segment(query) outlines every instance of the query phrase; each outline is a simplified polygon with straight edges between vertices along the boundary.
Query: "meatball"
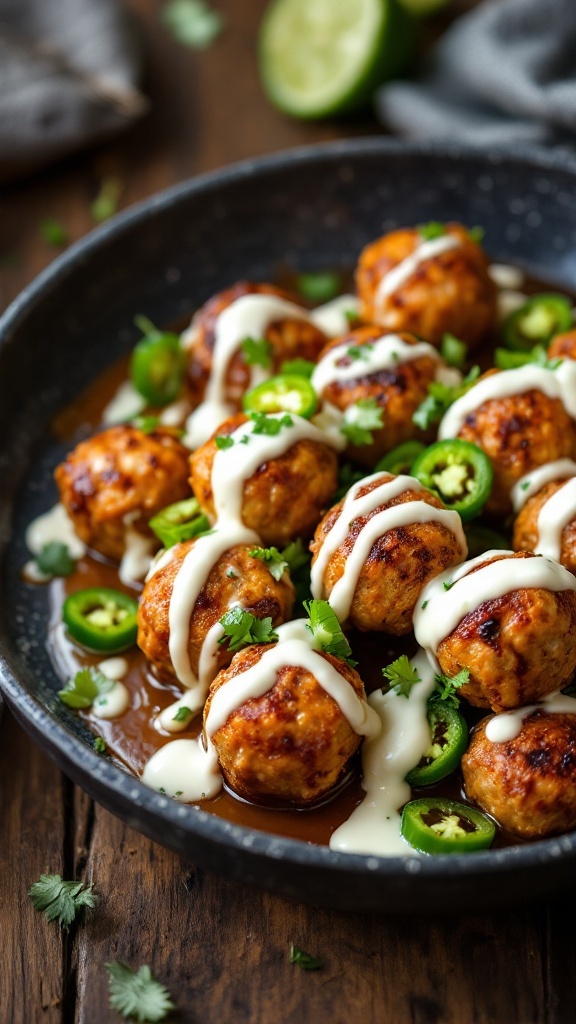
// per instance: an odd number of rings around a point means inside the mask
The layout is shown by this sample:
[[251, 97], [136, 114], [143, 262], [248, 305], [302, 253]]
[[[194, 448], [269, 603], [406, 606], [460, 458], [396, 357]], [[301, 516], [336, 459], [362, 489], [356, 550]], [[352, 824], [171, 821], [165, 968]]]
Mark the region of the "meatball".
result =
[[548, 349], [548, 359], [554, 359], [559, 358], [576, 360], [576, 330], [570, 330], [553, 338]]
[[[212, 367], [212, 361], [218, 316], [233, 303], [244, 296], [257, 294], [274, 296], [297, 305], [306, 316], [307, 311], [297, 297], [270, 284], [257, 284], [243, 281], [226, 290], [215, 295], [202, 306], [195, 315], [190, 327], [184, 336], [184, 342], [189, 354], [188, 381], [193, 402], [196, 406], [203, 398]], [[315, 362], [322, 347], [326, 344], [327, 338], [313, 323], [293, 317], [285, 317], [268, 326], [263, 335], [270, 344], [271, 373], [279, 372], [281, 364], [285, 361], [300, 358]], [[226, 402], [240, 410], [242, 397], [250, 384], [251, 368], [246, 362], [240, 349], [232, 358], [228, 369]]]
[[[576, 671], [576, 591], [568, 589], [556, 591], [540, 588], [518, 588], [498, 598], [485, 601], [463, 617], [455, 629], [441, 641], [435, 654], [443, 674], [453, 677], [463, 669], [469, 670], [469, 680], [459, 691], [471, 704], [497, 711], [512, 709], [532, 702], [566, 685]], [[511, 561], [531, 557], [525, 552], [500, 556]], [[499, 557], [482, 562], [471, 570], [469, 577]], [[514, 580], [514, 566], [510, 565], [510, 576]]]
[[[325, 443], [309, 439], [302, 439], [293, 444], [282, 454], [265, 462], [244, 484], [242, 507], [242, 522], [248, 527], [255, 530], [267, 545], [283, 546], [297, 537], [310, 537], [321, 515], [338, 486], [338, 465], [335, 451]], [[190, 456], [190, 482], [199, 503], [211, 520], [215, 521], [215, 508], [212, 484], [212, 468], [218, 449], [215, 439], [215, 435]], [[237, 414], [224, 422], [217, 431], [218, 436], [230, 435], [248, 419], [242, 414]], [[248, 446], [238, 445], [240, 459]]]
[[576, 425], [567, 413], [561, 400], [549, 397], [541, 391], [534, 389], [507, 397], [488, 400], [468, 415], [457, 436], [475, 444], [487, 454], [491, 461], [494, 472], [492, 492], [486, 506], [486, 512], [499, 516], [509, 514], [512, 510], [510, 492], [514, 484], [527, 473], [542, 465], [576, 453]]
[[[529, 498], [524, 506], [520, 511], [514, 523], [513, 540], [513, 548], [517, 551], [534, 551], [538, 549], [541, 540], [538, 520], [544, 505], [560, 490], [567, 484], [566, 478], [547, 483], [536, 494]], [[555, 554], [559, 562], [576, 575], [576, 512], [573, 517], [560, 532], [560, 550]]]
[[[208, 632], [232, 606], [239, 606], [260, 619], [270, 617], [274, 627], [291, 617], [294, 598], [294, 589], [287, 573], [275, 580], [264, 562], [250, 555], [251, 548], [239, 545], [229, 549], [215, 562], [195, 603], [190, 622], [188, 648], [191, 670], [198, 676], [200, 654]], [[195, 538], [174, 547], [172, 560], [156, 571], [145, 584], [139, 605], [137, 642], [159, 679], [169, 682], [176, 680], [169, 649], [170, 628], [169, 621], [170, 605], [175, 579], [187, 554], [196, 542]], [[220, 644], [212, 676], [230, 663], [232, 656], [226, 644]]]
[[[355, 733], [334, 699], [327, 693], [309, 670], [297, 665], [286, 665], [278, 670], [274, 685], [260, 697], [250, 699], [230, 714], [226, 722], [210, 737], [217, 752], [222, 773], [230, 788], [241, 797], [251, 802], [305, 806], [317, 800], [333, 787], [345, 771], [348, 762], [360, 745], [361, 737]], [[220, 686], [256, 665], [271, 645], [259, 645], [249, 647], [235, 655], [229, 668], [221, 672], [212, 683], [204, 714], [204, 728], [207, 724], [212, 698]], [[321, 654], [353, 688], [360, 699], [364, 697], [364, 686], [357, 672], [340, 659], [328, 654]]]
[[482, 720], [473, 732], [470, 745], [462, 760], [462, 767], [466, 796], [495, 818], [509, 833], [523, 839], [534, 839], [567, 831], [576, 827], [576, 715], [568, 713], [551, 713], [538, 709], [524, 719], [519, 736], [504, 742], [492, 742], [486, 736], [486, 728], [492, 716]]
[[[422, 355], [412, 360], [397, 363], [394, 368], [371, 372], [366, 367], [366, 363], [357, 353], [364, 346], [371, 345], [383, 336], [381, 328], [369, 326], [352, 330], [346, 336], [335, 339], [324, 348], [320, 355], [320, 361], [335, 347], [348, 346], [356, 351], [356, 359], [345, 354], [338, 365], [348, 366], [354, 361], [359, 373], [354, 379], [332, 380], [322, 389], [321, 398], [342, 411], [362, 400], [373, 399], [383, 411], [383, 427], [372, 431], [373, 440], [371, 444], [364, 446], [349, 445], [347, 450], [351, 457], [368, 466], [373, 466], [380, 457], [401, 443], [411, 439], [432, 440], [435, 431], [424, 432], [414, 424], [412, 417], [417, 408], [427, 396], [429, 384], [436, 379], [439, 362], [433, 355]], [[401, 338], [405, 343], [414, 344], [418, 340], [411, 335], [403, 334]]]
[[[375, 540], [360, 570], [346, 621], [348, 625], [363, 631], [381, 631], [394, 635], [403, 635], [411, 632], [413, 611], [422, 589], [430, 580], [448, 567], [461, 563], [466, 554], [466, 546], [461, 530], [455, 532], [444, 520], [449, 515], [459, 523], [456, 513], [444, 513], [437, 521], [419, 522], [415, 511], [414, 523], [390, 529]], [[315, 597], [329, 599], [335, 586], [344, 574], [346, 566], [363, 529], [372, 518], [386, 510], [407, 502], [424, 502], [434, 508], [445, 510], [442, 502], [427, 490], [407, 487], [403, 493], [381, 503], [367, 514], [354, 516], [353, 503], [346, 506], [345, 512], [350, 520], [345, 539], [329, 557], [318, 588], [313, 584]], [[317, 527], [311, 547], [314, 566], [331, 531], [336, 525], [345, 507], [342, 500], [330, 510]], [[395, 478], [385, 473], [378, 478], [357, 489], [357, 498], [362, 497]]]
[[150, 518], [166, 506], [191, 496], [187, 478], [189, 452], [168, 428], [146, 433], [127, 424], [110, 428], [80, 443], [55, 470], [55, 477], [61, 499], [79, 537], [93, 549], [112, 559], [120, 561], [124, 552], [127, 526], [149, 536], [153, 536], [147, 525]]
[[446, 224], [446, 236], [452, 236], [458, 241], [455, 246], [422, 261], [387, 295], [382, 295], [382, 286], [387, 274], [413, 255], [423, 240], [417, 228], [406, 228], [393, 231], [372, 242], [361, 253], [355, 275], [362, 319], [390, 330], [409, 331], [439, 347], [445, 332], [453, 333], [473, 347], [490, 332], [495, 322], [496, 304], [496, 289], [488, 274], [487, 259], [481, 247], [474, 242], [464, 227], [458, 224]]

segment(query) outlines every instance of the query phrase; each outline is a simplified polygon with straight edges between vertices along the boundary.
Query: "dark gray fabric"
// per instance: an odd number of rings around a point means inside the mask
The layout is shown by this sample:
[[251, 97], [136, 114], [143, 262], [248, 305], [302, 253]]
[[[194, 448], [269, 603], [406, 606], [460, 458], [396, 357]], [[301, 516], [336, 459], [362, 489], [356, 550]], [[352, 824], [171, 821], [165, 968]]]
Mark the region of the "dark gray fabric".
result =
[[116, 0], [0, 0], [0, 178], [6, 180], [126, 127], [147, 108], [146, 101], [136, 86], [140, 71], [140, 48], [127, 14]]
[[381, 87], [375, 96], [376, 109], [384, 124], [399, 134], [414, 138], [430, 138], [481, 145], [505, 145], [509, 143], [576, 144], [576, 0], [490, 0], [455, 22], [443, 37], [426, 64], [421, 78], [416, 82], [392, 82]]

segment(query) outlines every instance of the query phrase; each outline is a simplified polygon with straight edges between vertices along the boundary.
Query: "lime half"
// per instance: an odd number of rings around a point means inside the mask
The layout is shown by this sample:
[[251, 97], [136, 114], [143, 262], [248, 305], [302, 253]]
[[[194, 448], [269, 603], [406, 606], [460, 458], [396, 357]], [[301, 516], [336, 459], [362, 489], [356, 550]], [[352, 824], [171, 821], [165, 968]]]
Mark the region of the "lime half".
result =
[[268, 97], [283, 111], [301, 118], [319, 118], [348, 111], [366, 103], [379, 83], [398, 74], [404, 66], [411, 51], [414, 36], [413, 19], [396, 0], [274, 0], [265, 14], [260, 31], [260, 65], [262, 80]]

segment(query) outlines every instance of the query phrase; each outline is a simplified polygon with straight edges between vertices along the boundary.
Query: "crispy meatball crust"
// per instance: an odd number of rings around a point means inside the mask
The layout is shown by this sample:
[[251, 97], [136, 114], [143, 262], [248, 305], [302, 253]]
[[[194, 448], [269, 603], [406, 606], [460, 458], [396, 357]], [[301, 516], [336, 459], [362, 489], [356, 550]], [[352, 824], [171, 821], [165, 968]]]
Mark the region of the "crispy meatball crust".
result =
[[55, 470], [55, 477], [61, 499], [79, 537], [92, 548], [109, 558], [120, 561], [124, 552], [126, 527], [123, 517], [139, 513], [130, 526], [147, 535], [153, 536], [147, 525], [149, 519], [165, 506], [191, 496], [187, 478], [189, 452], [168, 428], [147, 433], [128, 425], [110, 427], [80, 443]]
[[570, 330], [554, 337], [548, 349], [548, 359], [554, 359], [559, 358], [576, 360], [576, 330]]
[[458, 246], [421, 263], [410, 277], [381, 304], [377, 302], [378, 288], [383, 276], [413, 253], [421, 239], [416, 228], [406, 228], [391, 232], [373, 241], [361, 252], [355, 275], [362, 319], [390, 330], [409, 331], [439, 347], [444, 333], [450, 332], [465, 340], [471, 348], [488, 334], [495, 324], [496, 289], [488, 274], [488, 261], [481, 247], [473, 242], [465, 228], [458, 224], [446, 224], [446, 233], [456, 236], [460, 242]]
[[[343, 774], [350, 759], [360, 745], [361, 737], [354, 732], [337, 704], [310, 672], [301, 667], [288, 665], [279, 670], [274, 687], [261, 697], [250, 699], [230, 715], [226, 722], [212, 737], [224, 778], [234, 792], [253, 803], [305, 806], [316, 801], [331, 789]], [[205, 726], [213, 695], [220, 686], [255, 665], [271, 645], [258, 645], [247, 648], [235, 655], [229, 668], [221, 672], [212, 683], [204, 714]], [[363, 683], [356, 671], [339, 659], [327, 654], [321, 654], [343, 676], [361, 699], [365, 696]]]
[[[322, 398], [343, 411], [360, 400], [374, 399], [383, 411], [383, 428], [373, 431], [373, 444], [360, 447], [349, 445], [347, 451], [357, 461], [372, 467], [380, 457], [401, 443], [414, 439], [430, 442], [434, 435], [434, 427], [425, 433], [413, 423], [412, 416], [428, 393], [428, 386], [435, 378], [438, 366], [437, 360], [428, 356], [421, 356], [411, 361], [398, 364], [394, 369], [384, 370], [363, 377], [363, 360], [358, 361], [358, 379], [330, 383], [323, 391]], [[356, 347], [367, 346], [383, 336], [382, 328], [369, 326], [352, 330], [345, 336], [333, 340], [321, 352], [320, 359], [335, 347], [345, 344]], [[416, 343], [417, 339], [412, 335], [404, 333], [399, 336], [407, 343]], [[344, 363], [349, 364], [351, 359], [345, 356]]]
[[500, 743], [493, 743], [484, 735], [491, 716], [482, 720], [473, 732], [470, 745], [462, 760], [462, 768], [467, 796], [498, 821], [505, 830], [522, 839], [535, 839], [568, 831], [576, 827], [576, 715], [565, 713], [549, 713], [539, 709], [524, 720], [521, 731], [515, 739]]
[[[338, 486], [338, 464], [335, 452], [328, 445], [304, 438], [290, 447], [284, 454], [265, 463], [245, 482], [242, 509], [242, 520], [246, 526], [258, 532], [265, 544], [283, 546], [297, 537], [310, 537], [324, 510]], [[239, 413], [224, 422], [210, 440], [190, 455], [190, 482], [197, 499], [211, 520], [216, 520], [211, 480], [213, 462], [218, 450], [214, 437], [233, 433], [248, 417]]]
[[467, 416], [458, 436], [477, 445], [489, 456], [494, 470], [494, 481], [491, 495], [486, 506], [486, 511], [495, 515], [508, 515], [512, 510], [510, 495], [511, 488], [522, 476], [540, 466], [576, 454], [576, 426], [559, 399], [552, 399], [540, 391], [534, 389], [523, 393], [487, 401]]
[[[273, 295], [302, 307], [306, 311], [299, 297], [270, 284], [260, 284], [242, 281], [212, 297], [197, 311], [190, 328], [188, 379], [191, 396], [195, 406], [202, 401], [211, 370], [217, 317], [229, 306], [241, 297], [251, 294]], [[315, 362], [327, 339], [323, 332], [310, 323], [292, 318], [284, 318], [269, 325], [264, 336], [271, 345], [272, 372], [277, 374], [283, 361], [300, 358]], [[249, 386], [250, 378], [250, 368], [239, 351], [231, 360], [227, 376], [227, 401], [240, 409], [243, 395]]]
[[[503, 711], [526, 705], [566, 685], [576, 671], [576, 592], [570, 590], [555, 592], [540, 588], [516, 589], [499, 598], [485, 602], [464, 617], [455, 629], [439, 645], [436, 656], [443, 673], [452, 677], [465, 668], [470, 672], [469, 681], [459, 691], [472, 705]], [[529, 556], [525, 551], [506, 556], [510, 561]], [[473, 569], [470, 575], [479, 570], [495, 558], [482, 563]], [[510, 571], [513, 580], [515, 571], [511, 564]]]
[[[413, 611], [423, 587], [434, 577], [449, 567], [461, 563], [463, 556], [456, 537], [443, 523], [431, 521], [389, 530], [375, 542], [360, 574], [351, 605], [348, 625], [363, 631], [381, 631], [394, 635], [405, 635], [411, 631]], [[443, 509], [443, 503], [428, 491], [409, 490], [383, 504], [367, 515], [355, 518], [350, 524], [346, 539], [329, 560], [323, 576], [322, 598], [328, 599], [334, 587], [344, 572], [346, 561], [361, 530], [372, 517], [389, 508], [411, 501], [423, 501], [436, 508]], [[341, 514], [343, 506], [342, 500], [330, 510], [319, 524], [310, 547], [313, 553], [313, 565], [325, 539]], [[359, 490], [359, 496], [369, 493], [383, 482], [394, 479], [389, 473], [382, 476]]]
[[[539, 542], [538, 519], [542, 508], [551, 497], [566, 484], [567, 480], [563, 479], [548, 483], [538, 492], [529, 499], [519, 513], [514, 523], [513, 540], [513, 550], [533, 551]], [[561, 534], [560, 563], [576, 575], [576, 518], [566, 525]]]
[[[192, 670], [197, 675], [201, 649], [208, 631], [235, 603], [260, 619], [271, 617], [275, 627], [291, 617], [294, 598], [294, 588], [286, 572], [277, 582], [262, 561], [250, 556], [250, 547], [235, 546], [223, 554], [213, 567], [196, 601], [190, 621], [188, 651]], [[176, 576], [186, 556], [195, 542], [196, 538], [175, 546], [173, 559], [146, 581], [139, 605], [137, 642], [159, 679], [169, 682], [177, 680], [169, 654], [169, 608]], [[233, 657], [226, 645], [219, 645], [216, 672], [228, 665]], [[226, 575], [232, 569], [234, 577]]]

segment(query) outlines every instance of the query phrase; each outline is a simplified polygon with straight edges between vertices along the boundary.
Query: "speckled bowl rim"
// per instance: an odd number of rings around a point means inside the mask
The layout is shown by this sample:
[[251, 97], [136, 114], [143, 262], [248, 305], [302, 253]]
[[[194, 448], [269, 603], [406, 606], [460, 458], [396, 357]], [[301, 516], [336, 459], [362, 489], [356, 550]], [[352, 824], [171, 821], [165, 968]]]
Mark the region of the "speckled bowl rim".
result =
[[[369, 856], [343, 853], [235, 824], [192, 806], [179, 804], [150, 789], [122, 769], [105, 760], [72, 733], [17, 681], [0, 651], [0, 689], [17, 718], [59, 766], [95, 798], [134, 827], [157, 838], [157, 831], [146, 826], [151, 816], [175, 836], [196, 838], [272, 861], [288, 862], [297, 867], [314, 867], [343, 880], [349, 876], [396, 878], [416, 874], [434, 879], [504, 874], [521, 869], [538, 869], [576, 856], [576, 831], [558, 837], [507, 848], [462, 855], [429, 858]], [[29, 307], [41, 301], [46, 290], [63, 281], [79, 259], [85, 262], [96, 248], [162, 208], [178, 203], [180, 198], [195, 193], [210, 193], [229, 183], [292, 166], [295, 170], [320, 158], [353, 160], [357, 156], [386, 154], [447, 159], [481, 158], [488, 168], [519, 160], [543, 171], [564, 170], [576, 176], [576, 157], [562, 151], [550, 153], [533, 147], [517, 147], [481, 152], [468, 146], [408, 143], [392, 139], [371, 137], [312, 145], [244, 161], [173, 186], [131, 207], [71, 246], [22, 291], [0, 319], [0, 344], [26, 318]], [[166, 845], [174, 845], [167, 836]]]

